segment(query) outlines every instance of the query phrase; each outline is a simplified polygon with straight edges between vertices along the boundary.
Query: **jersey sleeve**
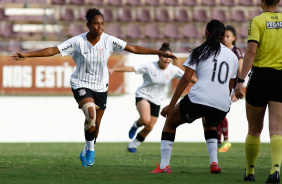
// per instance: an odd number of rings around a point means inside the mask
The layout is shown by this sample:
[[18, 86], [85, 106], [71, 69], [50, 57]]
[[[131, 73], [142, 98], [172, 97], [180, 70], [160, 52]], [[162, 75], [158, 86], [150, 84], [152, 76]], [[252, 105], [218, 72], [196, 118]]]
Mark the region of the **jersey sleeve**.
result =
[[260, 36], [259, 25], [256, 18], [252, 18], [254, 19], [251, 19], [249, 23], [248, 34], [248, 42], [254, 42], [258, 43], [260, 40]]
[[77, 42], [77, 38], [75, 37], [73, 37], [57, 46], [62, 56], [71, 55], [73, 54], [78, 44]]
[[235, 57], [233, 58], [234, 62], [233, 73], [231, 77], [233, 79], [237, 77], [238, 67], [239, 69], [239, 63], [237, 57]]
[[179, 79], [183, 76], [184, 72], [184, 71], [177, 67], [175, 67], [175, 77]]
[[147, 64], [142, 64], [134, 66], [135, 72], [137, 74], [142, 74], [146, 73], [147, 69]]
[[191, 65], [190, 63], [189, 65], [189, 63], [191, 59], [191, 53], [188, 58], [186, 60], [183, 65], [184, 67], [188, 67], [194, 70], [196, 70], [197, 66], [197, 64], [196, 63]]
[[238, 60], [242, 58], [243, 58], [243, 54], [241, 50], [239, 49], [241, 48], [236, 47], [234, 50], [235, 55], [237, 56]]
[[111, 36], [112, 46], [113, 51], [123, 51], [125, 48], [127, 44], [128, 43], [124, 41], [113, 36]]

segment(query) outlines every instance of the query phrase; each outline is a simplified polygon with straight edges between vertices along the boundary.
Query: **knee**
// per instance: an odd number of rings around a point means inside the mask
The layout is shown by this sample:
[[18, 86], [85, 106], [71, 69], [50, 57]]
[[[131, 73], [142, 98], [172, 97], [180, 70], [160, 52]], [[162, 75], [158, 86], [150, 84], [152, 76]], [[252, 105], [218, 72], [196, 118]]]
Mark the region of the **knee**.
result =
[[149, 125], [145, 125], [144, 129], [148, 132], [151, 132], [153, 129], [154, 125], [153, 125], [147, 124]]
[[143, 122], [145, 126], [149, 125], [151, 121], [151, 118], [149, 117], [141, 117], [141, 119]]
[[260, 136], [260, 135], [262, 131], [263, 127], [257, 126], [250, 126], [249, 129], [248, 133], [251, 135], [256, 136]]
[[82, 107], [82, 109], [85, 115], [85, 121], [86, 119], [85, 126], [85, 130], [87, 130], [93, 126], [97, 126], [95, 124], [96, 119], [96, 115], [95, 104], [91, 102], [89, 102], [85, 104]]

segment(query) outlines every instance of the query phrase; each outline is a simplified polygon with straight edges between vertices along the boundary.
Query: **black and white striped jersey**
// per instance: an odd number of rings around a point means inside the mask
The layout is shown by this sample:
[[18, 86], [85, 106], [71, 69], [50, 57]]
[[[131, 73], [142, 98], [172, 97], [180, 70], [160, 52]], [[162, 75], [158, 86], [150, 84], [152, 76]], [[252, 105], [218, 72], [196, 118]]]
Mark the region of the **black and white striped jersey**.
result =
[[164, 70], [161, 70], [159, 66], [158, 67], [158, 62], [149, 62], [140, 65], [134, 66], [136, 75], [137, 74], [143, 74], [143, 83], [136, 91], [136, 97], [139, 97], [144, 98], [152, 102], [157, 105], [161, 105], [162, 100], [163, 98], [165, 86], [172, 80], [170, 79], [176, 78], [180, 79], [183, 76], [184, 72], [179, 68], [171, 64]]
[[113, 36], [109, 35], [105, 33], [102, 34], [99, 41], [93, 46], [90, 43], [86, 38], [87, 32], [86, 32], [74, 37], [73, 37], [57, 46], [59, 49], [62, 56], [71, 55], [77, 66], [75, 72], [71, 76], [70, 84], [73, 89], [82, 88], [88, 88], [96, 92], [106, 92], [108, 89], [109, 75], [107, 66], [107, 62], [109, 57], [113, 51], [123, 51], [127, 43]]

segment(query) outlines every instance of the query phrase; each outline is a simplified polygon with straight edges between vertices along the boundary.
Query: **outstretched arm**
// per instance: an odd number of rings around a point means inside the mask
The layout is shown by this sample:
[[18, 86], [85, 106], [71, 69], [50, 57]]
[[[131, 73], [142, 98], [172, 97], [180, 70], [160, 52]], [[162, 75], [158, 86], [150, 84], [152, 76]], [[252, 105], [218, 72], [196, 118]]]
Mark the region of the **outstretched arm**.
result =
[[169, 105], [163, 108], [161, 114], [162, 116], [167, 117], [172, 111], [179, 98], [189, 83], [195, 71], [192, 69], [188, 67], [187, 67], [184, 74], [181, 79], [180, 79], [176, 89], [171, 100]]
[[30, 52], [25, 53], [19, 52], [17, 50], [16, 54], [11, 55], [9, 58], [10, 61], [24, 60], [24, 59], [32, 57], [46, 57], [55, 55], [59, 53], [60, 52], [58, 48], [56, 47], [48, 47], [50, 48], [46, 48], [41, 50]]
[[133, 66], [123, 66], [125, 67], [121, 67], [110, 69], [109, 70], [110, 75], [111, 74], [115, 72], [135, 72], [135, 70]]
[[139, 46], [127, 44], [124, 50], [125, 50], [132, 53], [139, 54], [155, 54], [160, 55], [167, 58], [177, 59], [177, 57], [175, 55], [167, 53], [168, 52], [164, 52], [157, 50], [151, 49]]

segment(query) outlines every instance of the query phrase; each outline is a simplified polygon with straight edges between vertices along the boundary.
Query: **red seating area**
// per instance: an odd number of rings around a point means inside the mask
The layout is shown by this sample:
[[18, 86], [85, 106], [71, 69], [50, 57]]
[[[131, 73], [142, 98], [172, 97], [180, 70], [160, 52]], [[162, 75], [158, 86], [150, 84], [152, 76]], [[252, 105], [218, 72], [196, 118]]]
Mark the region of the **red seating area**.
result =
[[[135, 43], [155, 43], [164, 41], [193, 44], [202, 42], [204, 39], [204, 29], [207, 22], [212, 19], [216, 19], [221, 21], [227, 25], [233, 25], [238, 33], [238, 41], [241, 45], [246, 44], [248, 21], [262, 12], [258, 0], [48, 0], [46, 5], [54, 10], [54, 15], [48, 15], [47, 24], [54, 24], [55, 19], [59, 25], [63, 26], [63, 31], [67, 38], [77, 35], [83, 32], [87, 31], [85, 15], [89, 7], [97, 8], [103, 13], [105, 21], [105, 32], [130, 42]], [[7, 15], [5, 10], [11, 6], [24, 8], [25, 0], [0, 0], [3, 5], [0, 9], [0, 39], [6, 41], [11, 40], [10, 36], [16, 40], [25, 41], [41, 37], [30, 37], [37, 33], [24, 33], [18, 32], [13, 29], [13, 25], [21, 23], [26, 24], [43, 24], [44, 16], [29, 16]], [[30, 6], [40, 7], [37, 0], [29, 0]], [[46, 38], [52, 41], [62, 41], [61, 38], [56, 38], [53, 33], [53, 36]], [[282, 6], [278, 6], [281, 10]], [[186, 50], [181, 48], [178, 50]]]

